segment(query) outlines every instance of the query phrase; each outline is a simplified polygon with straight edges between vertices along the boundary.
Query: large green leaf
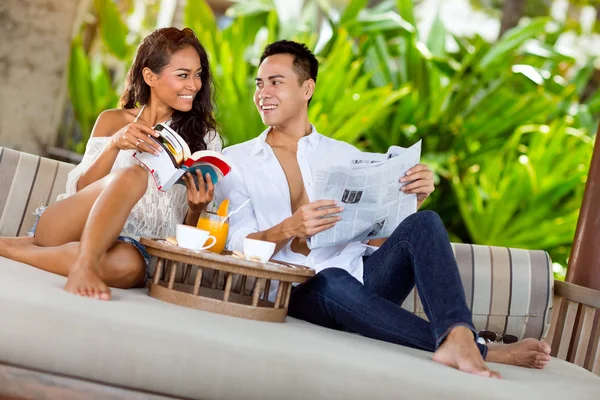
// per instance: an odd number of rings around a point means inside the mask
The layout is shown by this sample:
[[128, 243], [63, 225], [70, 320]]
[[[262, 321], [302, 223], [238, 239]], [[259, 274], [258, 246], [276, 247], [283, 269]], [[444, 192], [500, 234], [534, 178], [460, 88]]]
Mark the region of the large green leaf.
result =
[[397, 0], [397, 5], [398, 11], [401, 17], [411, 25], [416, 26], [416, 21], [414, 13], [414, 9], [413, 0]]
[[506, 33], [490, 50], [482, 59], [478, 66], [479, 70], [483, 71], [491, 66], [491, 65], [506, 62], [506, 56], [520, 47], [528, 40], [537, 36], [544, 32], [546, 26], [549, 21], [547, 18], [542, 18], [531, 21], [531, 23], [513, 28]]
[[74, 111], [82, 132], [85, 137], [89, 137], [93, 125], [93, 120], [96, 116], [95, 95], [90, 78], [91, 76], [91, 70], [90, 63], [82, 44], [81, 37], [77, 37], [72, 41], [68, 73], [69, 95], [74, 108]]
[[127, 60], [131, 55], [131, 49], [127, 42], [127, 35], [129, 30], [127, 26], [124, 22], [113, 0], [94, 0], [94, 5], [98, 14], [98, 18], [100, 34], [105, 45], [113, 55], [122, 60]]
[[350, 0], [350, 1], [344, 10], [340, 19], [340, 24], [344, 24], [347, 22], [356, 18], [361, 10], [368, 4], [368, 0]]

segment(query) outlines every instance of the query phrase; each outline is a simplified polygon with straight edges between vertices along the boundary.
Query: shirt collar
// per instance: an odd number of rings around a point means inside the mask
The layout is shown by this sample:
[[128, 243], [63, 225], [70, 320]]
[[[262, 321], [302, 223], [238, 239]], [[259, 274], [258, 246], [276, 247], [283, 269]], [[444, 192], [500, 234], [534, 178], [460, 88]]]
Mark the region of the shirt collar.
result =
[[[268, 154], [268, 144], [266, 143], [266, 139], [268, 134], [272, 128], [268, 127], [258, 136], [255, 144], [251, 152], [251, 155], [256, 155], [262, 152], [264, 155]], [[311, 133], [301, 139], [307, 141], [309, 146], [313, 149], [315, 149], [319, 142], [322, 135], [316, 130], [315, 126], [311, 124]]]

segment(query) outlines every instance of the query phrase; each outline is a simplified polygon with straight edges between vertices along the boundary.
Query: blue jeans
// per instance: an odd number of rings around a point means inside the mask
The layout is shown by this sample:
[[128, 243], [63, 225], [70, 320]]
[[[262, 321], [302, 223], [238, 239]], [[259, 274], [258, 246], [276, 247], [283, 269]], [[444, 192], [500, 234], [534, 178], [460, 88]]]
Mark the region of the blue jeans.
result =
[[[370, 256], [364, 258], [363, 285], [342, 268], [329, 268], [321, 271], [308, 281], [292, 290], [288, 315], [326, 327], [357, 333], [371, 338], [434, 352], [446, 337], [452, 328], [461, 325], [473, 330], [475, 342], [477, 337], [470, 312], [466, 304], [464, 291], [447, 233], [438, 215], [431, 211], [422, 211], [414, 214], [405, 219], [383, 245]], [[416, 283], [417, 288], [429, 322], [400, 307]], [[476, 343], [483, 357], [487, 355], [487, 346]]]

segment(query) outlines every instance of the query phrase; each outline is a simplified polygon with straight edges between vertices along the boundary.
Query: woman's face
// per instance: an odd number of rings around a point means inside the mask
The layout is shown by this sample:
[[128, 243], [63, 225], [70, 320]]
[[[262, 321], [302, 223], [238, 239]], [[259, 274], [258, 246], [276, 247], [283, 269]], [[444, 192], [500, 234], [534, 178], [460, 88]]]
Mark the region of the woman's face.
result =
[[193, 100], [202, 87], [201, 74], [201, 64], [199, 55], [193, 47], [189, 46], [178, 51], [172, 54], [170, 62], [156, 78], [151, 86], [153, 95], [161, 102], [173, 109], [180, 111], [186, 112], [192, 109]]

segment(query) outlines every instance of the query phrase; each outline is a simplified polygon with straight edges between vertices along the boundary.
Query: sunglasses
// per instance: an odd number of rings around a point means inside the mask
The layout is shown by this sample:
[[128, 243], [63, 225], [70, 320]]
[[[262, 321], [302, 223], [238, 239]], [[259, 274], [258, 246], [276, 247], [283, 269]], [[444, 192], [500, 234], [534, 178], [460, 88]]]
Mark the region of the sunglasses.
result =
[[487, 330], [483, 330], [478, 333], [479, 337], [483, 339], [487, 343], [498, 343], [509, 344], [518, 342], [518, 338], [514, 335], [507, 334], [503, 334]]

